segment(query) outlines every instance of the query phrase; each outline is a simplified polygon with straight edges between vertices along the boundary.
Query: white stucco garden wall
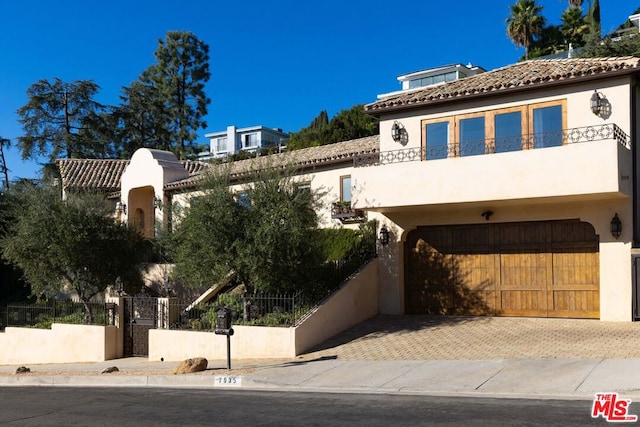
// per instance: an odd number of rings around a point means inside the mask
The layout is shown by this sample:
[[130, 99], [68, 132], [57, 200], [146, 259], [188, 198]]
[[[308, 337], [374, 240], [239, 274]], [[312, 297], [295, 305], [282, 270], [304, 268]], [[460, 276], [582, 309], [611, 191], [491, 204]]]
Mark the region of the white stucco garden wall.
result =
[[71, 363], [84, 362], [99, 362], [122, 356], [117, 354], [117, 334], [116, 327], [60, 324], [54, 323], [50, 329], [23, 328], [7, 327], [4, 333], [0, 333], [0, 364], [7, 364]]

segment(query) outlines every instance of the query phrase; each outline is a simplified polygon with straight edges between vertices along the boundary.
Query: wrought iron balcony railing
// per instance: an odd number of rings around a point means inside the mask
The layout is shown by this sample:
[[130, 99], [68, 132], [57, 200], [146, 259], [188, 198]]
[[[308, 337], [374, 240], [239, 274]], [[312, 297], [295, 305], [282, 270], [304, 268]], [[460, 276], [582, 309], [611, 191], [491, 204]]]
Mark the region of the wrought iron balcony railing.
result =
[[363, 210], [357, 209], [352, 208], [350, 202], [333, 202], [331, 210], [331, 219], [338, 219], [344, 223], [349, 223], [366, 222], [366, 215]]
[[571, 144], [596, 141], [614, 140], [629, 150], [631, 146], [629, 136], [615, 124], [602, 124], [604, 125], [582, 127], [556, 131], [472, 141], [458, 142], [445, 145], [440, 145], [416, 148], [412, 148], [365, 154], [358, 156], [354, 159], [354, 166], [359, 167], [416, 161], [444, 159], [451, 157], [459, 157], [536, 149], [560, 146]]

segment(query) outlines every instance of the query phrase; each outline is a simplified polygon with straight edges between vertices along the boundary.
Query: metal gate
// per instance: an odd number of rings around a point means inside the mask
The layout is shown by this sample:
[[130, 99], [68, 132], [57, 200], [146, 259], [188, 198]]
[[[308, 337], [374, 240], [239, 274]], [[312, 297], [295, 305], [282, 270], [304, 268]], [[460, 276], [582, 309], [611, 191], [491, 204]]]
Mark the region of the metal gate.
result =
[[147, 356], [149, 345], [148, 330], [156, 328], [158, 321], [158, 298], [146, 296], [133, 296], [131, 297], [124, 297], [124, 342], [123, 349], [125, 357], [136, 356]]

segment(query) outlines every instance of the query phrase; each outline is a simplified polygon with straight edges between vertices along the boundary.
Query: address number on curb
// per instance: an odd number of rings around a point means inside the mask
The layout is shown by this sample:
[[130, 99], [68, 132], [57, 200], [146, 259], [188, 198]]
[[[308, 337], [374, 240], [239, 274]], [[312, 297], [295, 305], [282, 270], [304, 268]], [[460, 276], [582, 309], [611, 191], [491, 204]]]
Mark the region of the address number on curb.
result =
[[225, 375], [215, 375], [214, 378], [214, 387], [241, 387], [242, 378], [241, 376]]

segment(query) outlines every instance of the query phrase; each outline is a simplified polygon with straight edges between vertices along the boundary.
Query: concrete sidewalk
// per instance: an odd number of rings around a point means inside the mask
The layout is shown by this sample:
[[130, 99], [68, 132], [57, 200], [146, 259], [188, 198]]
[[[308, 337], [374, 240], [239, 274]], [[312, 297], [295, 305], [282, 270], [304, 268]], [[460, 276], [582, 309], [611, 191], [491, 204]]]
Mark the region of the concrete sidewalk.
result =
[[[97, 363], [42, 365], [29, 366], [31, 373], [15, 374], [17, 366], [0, 366], [0, 386], [101, 386], [238, 388], [301, 391], [385, 393], [465, 396], [593, 399], [596, 392], [618, 392], [624, 398], [640, 401], [640, 324], [629, 322], [604, 322], [588, 320], [512, 318], [483, 318], [431, 316], [378, 316], [331, 339], [309, 352], [292, 360], [232, 360], [232, 369], [227, 371], [227, 360], [210, 360], [208, 369], [200, 374], [171, 375], [178, 362], [149, 361], [145, 358], [127, 358]], [[101, 374], [104, 368], [117, 366], [120, 372]]]
[[[97, 363], [30, 366], [31, 373], [15, 374], [16, 366], [0, 366], [0, 386], [83, 386], [225, 388], [297, 391], [408, 394], [528, 398], [593, 399], [595, 392], [617, 392], [627, 398], [640, 401], [640, 359], [541, 359], [519, 360], [437, 360], [415, 361], [346, 361], [330, 358], [284, 361], [232, 361], [232, 370], [226, 370], [226, 361], [210, 361], [208, 370], [200, 373], [181, 375], [171, 374], [178, 362], [150, 362], [143, 358], [128, 358]], [[102, 374], [103, 369], [117, 365], [119, 372]]]

